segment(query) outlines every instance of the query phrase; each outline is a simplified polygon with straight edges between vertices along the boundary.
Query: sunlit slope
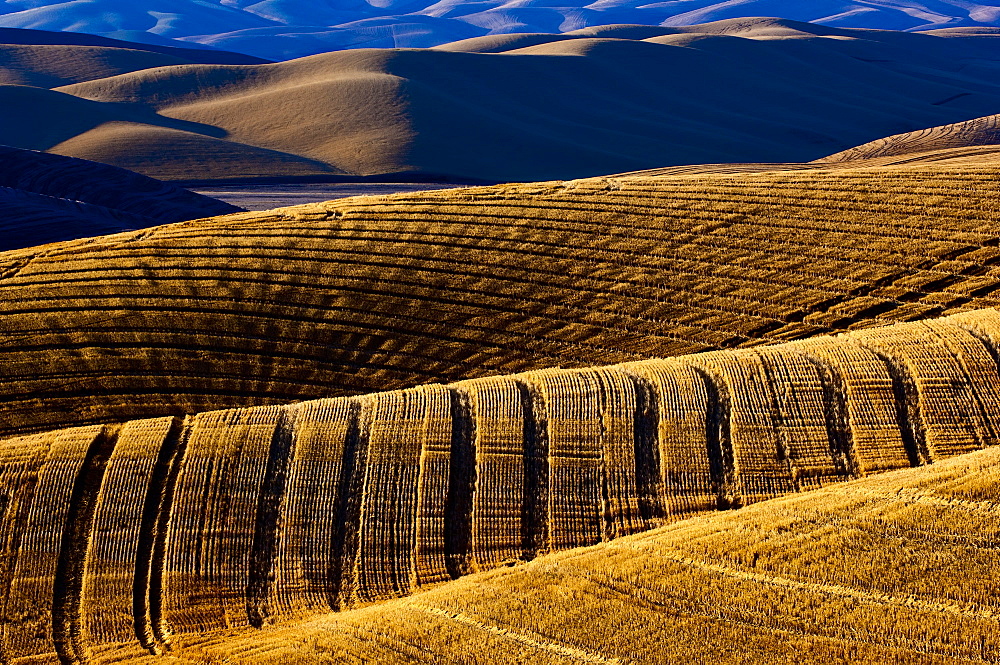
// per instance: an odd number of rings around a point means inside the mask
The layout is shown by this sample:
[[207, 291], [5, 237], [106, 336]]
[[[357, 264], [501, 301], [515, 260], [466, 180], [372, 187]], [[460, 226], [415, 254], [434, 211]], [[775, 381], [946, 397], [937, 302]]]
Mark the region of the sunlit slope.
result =
[[903, 321], [996, 304], [998, 256], [996, 171], [903, 170], [779, 173], [733, 176], [593, 180], [490, 187], [341, 201], [183, 223], [126, 234], [0, 254], [0, 409], [0, 430], [8, 434], [82, 424], [377, 391], [555, 366], [585, 366], [800, 338], [881, 322]]
[[586, 549], [546, 556], [524, 566], [475, 575], [413, 597], [268, 630], [181, 638], [173, 655], [184, 662], [226, 658], [238, 662], [455, 662], [548, 664], [667, 663], [942, 663], [995, 662], [1000, 656], [1000, 636], [995, 536], [1000, 527], [1000, 450], [995, 448], [916, 468], [761, 503], [739, 511], [688, 520], [659, 530]]
[[190, 63], [180, 58], [162, 54], [102, 47], [49, 45], [20, 45], [0, 44], [0, 83], [26, 85], [49, 88], [155, 67]]
[[221, 175], [264, 176], [272, 177], [322, 175], [335, 172], [329, 165], [298, 156], [224, 140], [225, 131], [208, 125], [188, 123], [161, 116], [147, 109], [92, 102], [52, 90], [19, 85], [0, 85], [0, 103], [6, 110], [6, 121], [0, 128], [0, 144], [35, 150], [48, 150], [56, 145], [73, 146], [57, 153], [130, 170], [139, 169], [144, 175], [159, 174], [158, 170], [149, 168], [150, 160], [169, 162], [171, 167], [167, 175], [175, 179], [196, 179]]
[[1000, 116], [992, 115], [963, 122], [890, 136], [816, 160], [817, 164], [830, 165], [859, 160], [885, 158], [916, 153], [929, 153], [958, 148], [979, 148], [984, 151], [991, 149], [995, 152], [1000, 150]]
[[[601, 543], [703, 511], [737, 507], [873, 473], [934, 462], [996, 444], [1000, 427], [1000, 312], [981, 310], [938, 320], [902, 324], [756, 349], [726, 351], [576, 370], [547, 370], [362, 396], [129, 422], [123, 426], [91, 426], [5, 440], [0, 444], [2, 565], [2, 652], [7, 660], [58, 653], [65, 663], [81, 661], [112, 643], [130, 643], [133, 651], [163, 649], [187, 634], [254, 626], [404, 596], [424, 586], [551, 552]], [[571, 627], [571, 613], [557, 620]], [[714, 528], [700, 537], [711, 543]]]
[[[64, 125], [28, 115], [14, 118], [9, 131], [17, 145], [110, 163], [162, 178], [191, 179], [191, 155], [202, 157], [201, 179], [261, 175], [264, 149], [312, 166], [310, 173], [370, 174], [412, 172], [498, 181], [519, 181], [592, 176], [672, 165], [720, 162], [807, 161], [884, 136], [994, 113], [1000, 106], [1000, 45], [991, 35], [949, 38], [891, 32], [836, 29], [775, 19], [745, 19], [680, 28], [613, 26], [566, 35], [497, 36], [468, 40], [437, 49], [365, 49], [335, 52], [261, 66], [181, 66], [158, 68], [60, 87], [59, 91], [91, 101], [88, 105], [54, 95], [34, 100], [37, 107], [70, 105], [89, 114]], [[213, 158], [226, 147], [243, 154], [243, 160]], [[185, 140], [184, 150], [171, 145]]]
[[48, 88], [117, 75], [149, 68], [187, 64], [261, 64], [268, 61], [250, 56], [211, 49], [181, 48], [137, 43], [78, 33], [65, 33], [26, 29], [0, 28], [0, 84], [28, 85]]

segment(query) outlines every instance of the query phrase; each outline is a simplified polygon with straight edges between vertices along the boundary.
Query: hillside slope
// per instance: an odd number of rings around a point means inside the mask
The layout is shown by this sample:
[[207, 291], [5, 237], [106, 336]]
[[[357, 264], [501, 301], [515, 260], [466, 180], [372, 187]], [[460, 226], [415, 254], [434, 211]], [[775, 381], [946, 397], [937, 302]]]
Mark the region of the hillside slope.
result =
[[468, 37], [521, 32], [558, 33], [607, 24], [684, 25], [733, 18], [775, 16], [842, 27], [907, 30], [1000, 25], [1000, 5], [995, 0], [974, 2], [953, 0], [812, 0], [803, 3], [792, 0], [678, 0], [656, 3], [637, 0], [605, 0], [587, 3], [545, 0], [371, 0], [268, 0], [264, 2], [236, 2], [180, 0], [158, 0], [138, 6], [125, 0], [75, 0], [69, 3], [52, 0], [9, 0], [0, 6], [0, 26], [82, 31], [157, 43], [172, 38], [249, 53], [270, 59], [283, 59], [348, 48], [428, 47]]
[[[0, 648], [8, 661], [57, 653], [63, 662], [84, 662], [116, 642], [156, 652], [191, 633], [250, 627], [408, 595], [418, 588], [552, 552], [614, 540], [693, 513], [737, 507], [886, 470], [928, 464], [1000, 442], [1000, 311], [982, 310], [933, 321], [897, 325], [751, 350], [717, 352], [610, 367], [536, 372], [295, 405], [216, 412], [54, 432], [0, 441], [0, 490], [5, 499], [0, 532], [7, 545], [0, 580], [11, 591], [0, 612]], [[726, 541], [723, 528], [697, 523], [679, 531], [691, 537], [685, 546], [712, 557], [711, 542], [734, 547], [747, 542], [745, 532]], [[918, 614], [935, 608], [940, 625], [919, 625], [932, 633], [952, 625], [956, 618], [927, 600], [909, 604]], [[755, 549], [764, 569], [790, 535], [778, 535]], [[779, 507], [786, 530], [808, 518], [800, 510]], [[632, 562], [610, 553], [613, 573], [628, 579]], [[951, 649], [982, 648], [980, 626]], [[993, 602], [991, 594], [970, 590], [963, 596], [980, 604]], [[975, 559], [964, 568], [965, 579], [981, 581]], [[558, 620], [564, 631], [583, 628], [564, 613]], [[821, 560], [794, 571], [808, 577]], [[700, 575], [719, 573], [710, 566], [694, 566]], [[808, 593], [809, 585], [789, 583], [786, 588]], [[995, 626], [996, 615], [970, 615]], [[848, 528], [836, 534], [847, 542], [854, 538]], [[648, 545], [662, 546], [662, 533]]]
[[982, 118], [895, 135], [880, 139], [816, 160], [816, 164], [829, 165], [860, 160], [886, 158], [917, 153], [929, 153], [958, 148], [979, 148], [984, 150], [1000, 150], [1000, 115], [991, 115]]
[[92, 162], [32, 151], [0, 146], [0, 251], [135, 229], [241, 211], [235, 206], [118, 168]]
[[539, 36], [465, 41], [438, 49], [341, 51], [272, 65], [170, 67], [153, 69], [62, 87], [44, 97], [32, 90], [30, 103], [24, 89], [0, 88], [0, 94], [14, 99], [13, 108], [33, 108], [33, 113], [15, 113], [2, 139], [14, 145], [105, 162], [166, 179], [219, 178], [266, 174], [362, 174], [415, 172], [494, 181], [518, 181], [592, 176], [679, 164], [808, 161], [881, 137], [995, 113], [1000, 106], [1000, 43], [991, 36], [949, 38], [900, 33], [845, 30], [771, 19], [725, 21], [686, 28], [601, 28], [552, 39]]
[[242, 53], [231, 52], [195, 44], [153, 38], [145, 42], [117, 39], [88, 33], [19, 28], [0, 27], [0, 44], [27, 46], [80, 46], [84, 47], [118, 49], [164, 55], [202, 64], [261, 64], [267, 60]]
[[995, 662], [1000, 656], [997, 595], [1000, 579], [995, 561], [995, 535], [1000, 527], [1000, 451], [996, 447], [917, 469], [900, 471], [758, 504], [742, 510], [683, 521], [661, 529], [589, 548], [543, 557], [525, 565], [467, 577], [413, 597], [261, 631], [217, 633], [179, 638], [172, 655], [182, 663], [226, 659], [250, 663], [314, 662], [473, 663], [569, 664], [574, 663], [725, 663], [944, 663]]
[[354, 199], [170, 225], [132, 233], [0, 254], [0, 383], [1, 433], [10, 434], [81, 424], [363, 393], [555, 366], [578, 367], [779, 341], [998, 304], [997, 168], [955, 169], [924, 167], [660, 178], [615, 178], [477, 188]]
[[92, 35], [6, 28], [0, 28], [0, 84], [26, 85], [49, 88], [101, 78], [149, 68], [182, 64], [262, 64], [267, 61], [255, 57], [212, 49], [181, 48], [110, 39]]

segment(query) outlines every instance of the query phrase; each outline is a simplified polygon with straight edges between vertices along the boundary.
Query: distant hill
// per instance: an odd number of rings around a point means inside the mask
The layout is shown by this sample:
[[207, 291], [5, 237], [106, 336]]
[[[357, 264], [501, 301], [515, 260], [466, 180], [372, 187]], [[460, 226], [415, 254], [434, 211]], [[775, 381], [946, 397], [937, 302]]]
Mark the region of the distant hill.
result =
[[0, 251], [105, 234], [239, 211], [235, 206], [115, 167], [61, 156], [0, 146]]
[[133, 41], [77, 32], [66, 32], [16, 28], [0, 28], [0, 44], [35, 46], [43, 45], [54, 46], [79, 46], [124, 49], [155, 53], [202, 64], [260, 64], [266, 60], [249, 55], [221, 50], [194, 43], [176, 42], [167, 39], [157, 40], [152, 43]]
[[507, 181], [582, 177], [684, 164], [739, 162], [806, 162], [886, 136], [996, 113], [1000, 106], [1000, 41], [991, 35], [944, 36], [835, 28], [778, 19], [734, 19], [688, 27], [608, 26], [559, 35], [528, 34], [476, 37], [429, 49], [365, 49], [324, 54], [281, 63], [255, 66], [205, 65], [154, 68], [48, 90], [0, 85], [0, 98], [12, 112], [0, 132], [0, 142], [113, 164], [159, 178], [185, 180], [264, 176], [315, 176], [401, 174]]
[[742, 17], [775, 16], [842, 27], [907, 30], [1000, 25], [1000, 2], [970, 2], [954, 0], [724, 0], [676, 0], [651, 4], [643, 0], [603, 0], [585, 3], [566, 0], [279, 0], [227, 2], [220, 0], [159, 0], [139, 4], [128, 0], [9, 0], [0, 6], [0, 26], [76, 31], [162, 44], [167, 38], [240, 51], [271, 59], [285, 59], [345, 48], [429, 47], [474, 36], [523, 32], [560, 33], [593, 26], [621, 23], [675, 26]]
[[183, 48], [124, 41], [86, 34], [0, 28], [0, 84], [14, 84], [49, 88], [156, 67], [185, 64], [264, 64], [266, 60], [241, 54], [206, 48]]

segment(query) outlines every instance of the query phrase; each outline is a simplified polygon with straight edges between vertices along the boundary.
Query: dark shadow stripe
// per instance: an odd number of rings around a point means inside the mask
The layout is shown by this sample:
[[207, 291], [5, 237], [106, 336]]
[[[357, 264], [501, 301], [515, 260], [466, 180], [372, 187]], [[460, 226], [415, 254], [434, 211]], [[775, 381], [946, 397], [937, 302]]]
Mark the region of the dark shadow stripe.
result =
[[114, 426], [104, 426], [90, 445], [83, 463], [74, 482], [58, 557], [53, 586], [52, 625], [54, 643], [60, 661], [65, 664], [82, 662], [86, 659], [81, 638], [81, 608], [83, 579], [89, 542], [99, 493], [107, 462], [115, 446], [118, 428]]
[[270, 614], [267, 602], [274, 585], [274, 569], [277, 555], [282, 505], [291, 457], [294, 453], [294, 415], [286, 408], [281, 408], [269, 450], [267, 465], [258, 500], [249, 564], [246, 594], [246, 607], [248, 620], [251, 626], [261, 629]]
[[877, 356], [884, 364], [891, 378], [895, 407], [895, 417], [910, 465], [914, 467], [932, 462], [926, 443], [925, 431], [920, 406], [920, 400], [915, 378], [904, 363], [858, 339], [853, 341]]
[[523, 431], [524, 451], [523, 462], [524, 480], [522, 502], [522, 539], [523, 559], [530, 560], [549, 549], [549, 448], [547, 415], [545, 399], [535, 385], [517, 379], [523, 416]]
[[452, 427], [449, 481], [444, 514], [444, 548], [448, 573], [454, 579], [474, 571], [473, 550], [473, 523], [474, 499], [477, 481], [476, 420], [475, 411], [469, 393], [461, 389], [449, 388]]
[[735, 493], [735, 464], [731, 438], [730, 421], [731, 403], [726, 384], [722, 380], [716, 381], [707, 371], [692, 365], [688, 365], [695, 374], [703, 381], [707, 396], [706, 443], [709, 466], [711, 486], [717, 498], [717, 506], [719, 510], [726, 510], [740, 507], [742, 501]]
[[644, 378], [629, 374], [629, 378], [634, 387], [636, 406], [633, 423], [633, 431], [636, 489], [638, 493], [638, 506], [641, 517], [648, 528], [654, 520], [666, 518], [668, 509], [664, 502], [665, 492], [662, 479], [659, 443], [659, 405], [652, 384]]
[[[153, 535], [153, 543], [148, 586], [146, 590], [146, 600], [149, 611], [149, 620], [155, 640], [164, 647], [169, 647], [169, 630], [163, 614], [163, 577], [166, 555], [166, 543], [177, 480], [183, 464], [192, 425], [192, 418], [186, 418], [176, 434], [176, 441], [172, 446], [173, 450], [170, 458], [165, 480], [158, 504]], [[154, 643], [153, 650], [157, 648]]]
[[184, 429], [181, 419], [174, 418], [159, 451], [150, 479], [143, 506], [136, 555], [132, 594], [133, 600], [133, 622], [135, 634], [142, 646], [154, 654], [159, 653], [153, 628], [152, 614], [150, 604], [150, 586], [158, 531], [157, 527], [161, 510], [171, 479], [171, 470], [181, 445]]
[[848, 415], [846, 383], [842, 374], [832, 366], [818, 359], [803, 353], [795, 352], [816, 368], [820, 378], [823, 395], [823, 408], [831, 454], [838, 471], [847, 476], [858, 477], [859, 473], [855, 450], [853, 433]]
[[335, 515], [329, 562], [328, 589], [328, 600], [332, 610], [346, 609], [352, 602], [357, 591], [357, 560], [359, 547], [361, 511], [364, 487], [364, 475], [367, 459], [370, 422], [370, 405], [352, 400], [349, 404], [350, 413], [341, 469], [334, 509]]

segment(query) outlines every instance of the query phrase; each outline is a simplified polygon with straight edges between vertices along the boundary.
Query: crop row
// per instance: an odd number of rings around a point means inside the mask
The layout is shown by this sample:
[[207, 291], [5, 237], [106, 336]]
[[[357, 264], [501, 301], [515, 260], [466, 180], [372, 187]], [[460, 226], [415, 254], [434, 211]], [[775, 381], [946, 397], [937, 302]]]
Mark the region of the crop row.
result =
[[[1000, 304], [1000, 237], [991, 231], [997, 197], [991, 172], [904, 172], [889, 174], [799, 173], [690, 178], [600, 179], [361, 199], [205, 220], [4, 255], [0, 260], [0, 435], [8, 436], [68, 426], [370, 392], [555, 366], [581, 367], [784, 341], [888, 322], [905, 321]], [[110, 395], [145, 394], [149, 400], [111, 400]], [[927, 194], [918, 200], [905, 193], [908, 187]]]
[[649, 529], [688, 514], [735, 507], [884, 470], [916, 466], [994, 444], [1000, 439], [1000, 312], [985, 309], [930, 321], [895, 325], [777, 345], [579, 369], [552, 369], [281, 406], [261, 406], [70, 429], [9, 439], [0, 446], [0, 586], [11, 590], [0, 602], [0, 658], [5, 662], [57, 653], [65, 662], [82, 662], [109, 645], [128, 643], [151, 652], [168, 650], [174, 635], [253, 626], [406, 595], [417, 588], [559, 550], [589, 545]]

